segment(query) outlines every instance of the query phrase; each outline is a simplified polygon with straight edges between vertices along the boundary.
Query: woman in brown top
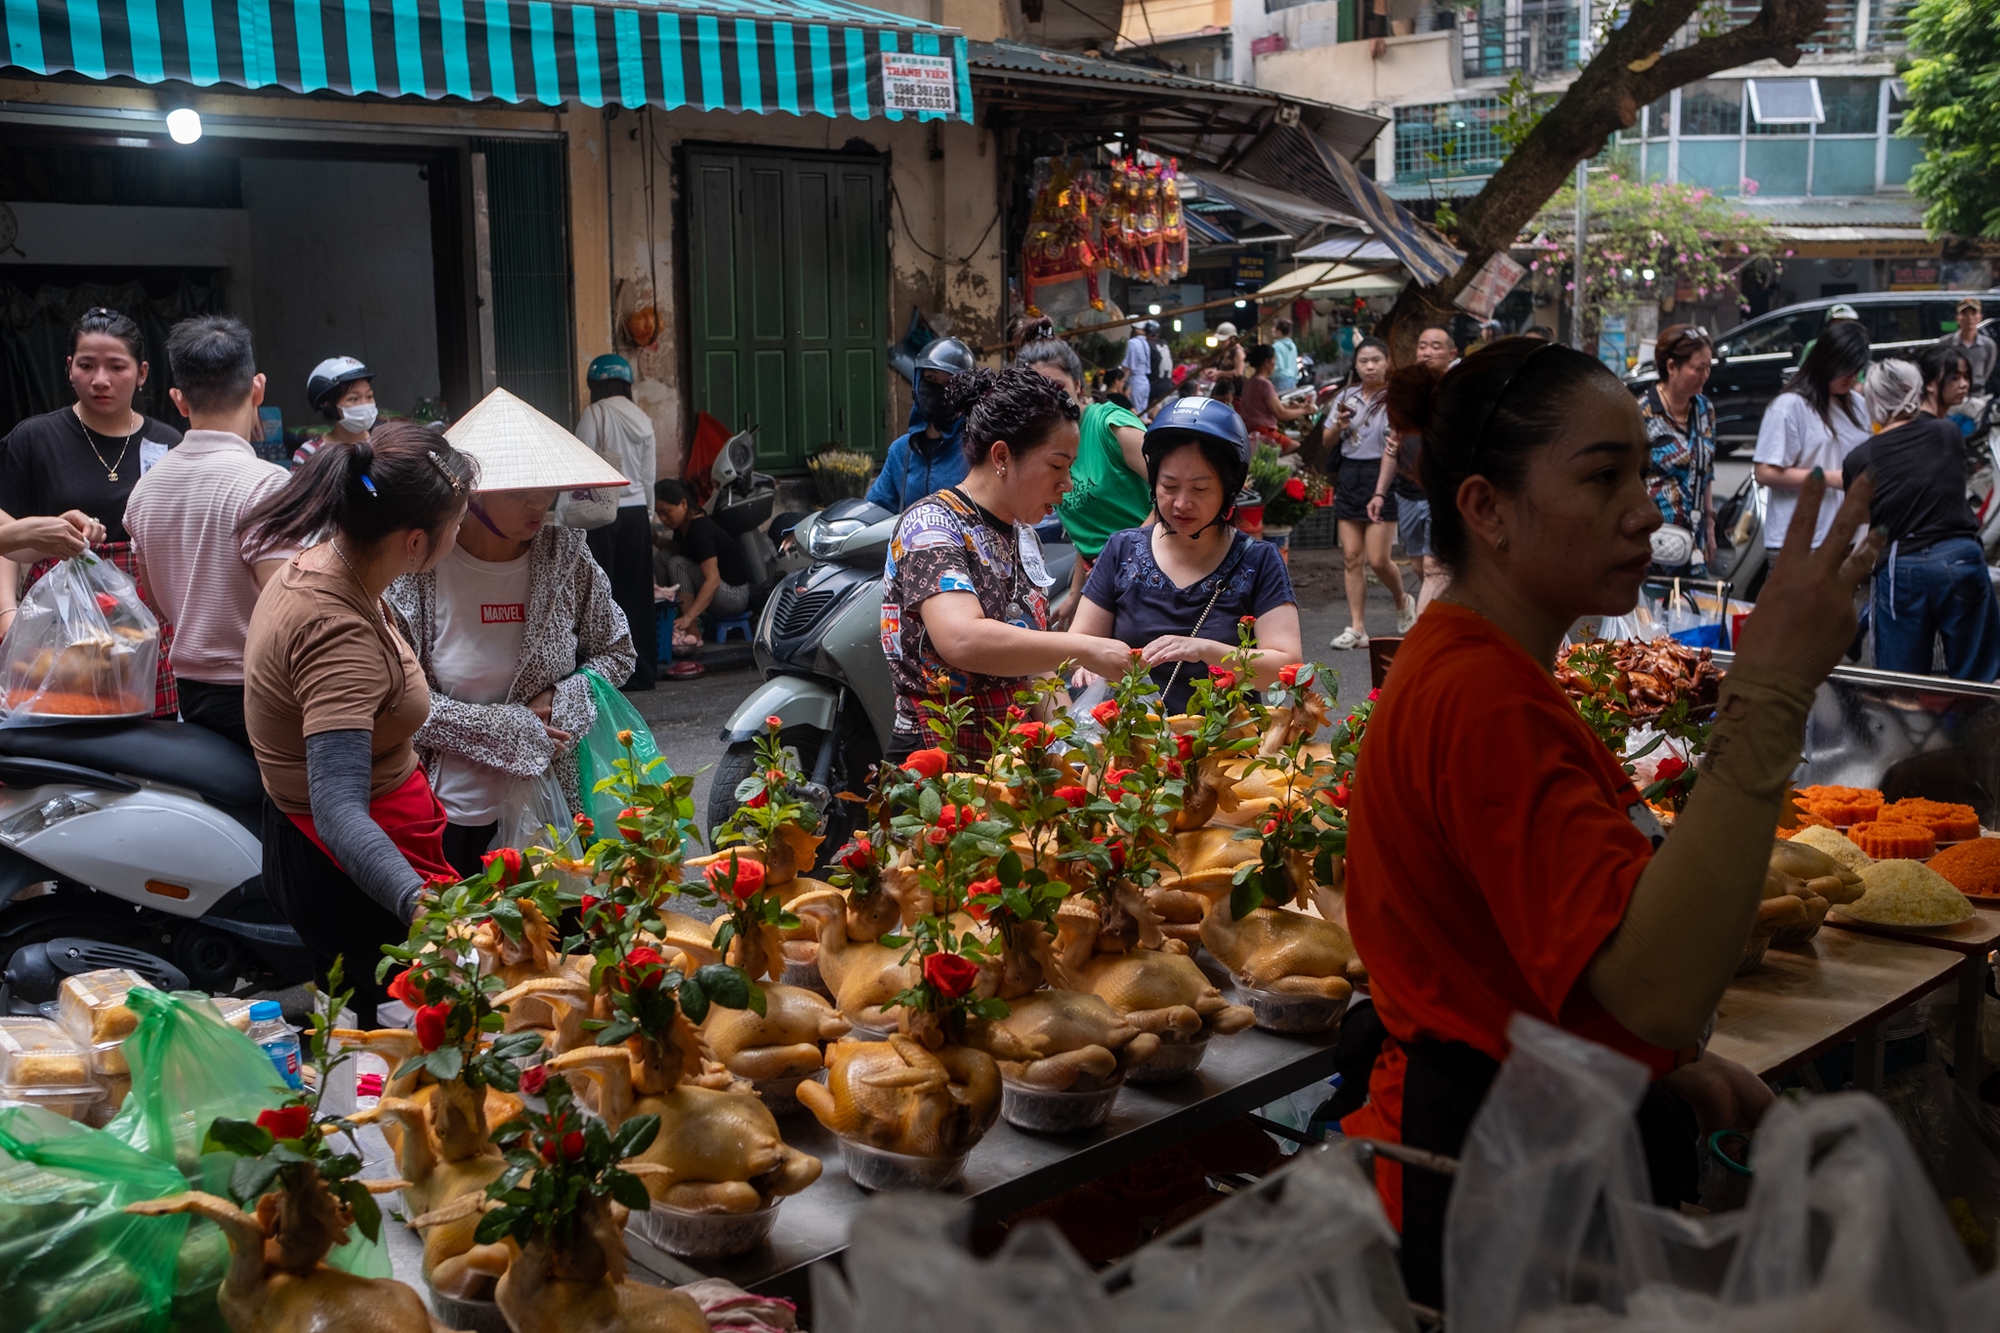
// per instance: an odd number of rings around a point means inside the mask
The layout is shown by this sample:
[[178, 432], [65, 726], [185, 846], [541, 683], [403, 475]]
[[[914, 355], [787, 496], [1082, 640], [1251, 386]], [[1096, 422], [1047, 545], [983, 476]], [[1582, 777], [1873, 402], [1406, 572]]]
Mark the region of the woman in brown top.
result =
[[385, 991], [373, 980], [381, 945], [403, 941], [421, 894], [432, 880], [456, 881], [440, 842], [446, 818], [418, 762], [410, 739], [429, 715], [431, 701], [423, 671], [386, 611], [382, 593], [396, 578], [432, 569], [450, 550], [476, 476], [476, 465], [431, 427], [390, 422], [361, 442], [324, 445], [277, 493], [246, 516], [246, 531], [274, 544], [313, 542], [266, 585], [251, 619], [245, 654], [246, 724], [267, 792], [262, 830], [264, 885], [306, 944], [323, 985], [328, 965], [342, 955], [361, 1026], [372, 1026]]

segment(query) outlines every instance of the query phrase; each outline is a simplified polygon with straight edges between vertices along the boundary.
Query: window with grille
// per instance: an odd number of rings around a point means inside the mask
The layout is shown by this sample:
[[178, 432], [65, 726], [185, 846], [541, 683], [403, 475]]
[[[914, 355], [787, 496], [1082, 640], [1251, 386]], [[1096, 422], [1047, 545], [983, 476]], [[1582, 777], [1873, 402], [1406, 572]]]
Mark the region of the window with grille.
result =
[[1509, 150], [1496, 132], [1506, 113], [1499, 99], [1475, 99], [1467, 101], [1396, 107], [1395, 159], [1396, 181], [1401, 184], [1492, 174]]

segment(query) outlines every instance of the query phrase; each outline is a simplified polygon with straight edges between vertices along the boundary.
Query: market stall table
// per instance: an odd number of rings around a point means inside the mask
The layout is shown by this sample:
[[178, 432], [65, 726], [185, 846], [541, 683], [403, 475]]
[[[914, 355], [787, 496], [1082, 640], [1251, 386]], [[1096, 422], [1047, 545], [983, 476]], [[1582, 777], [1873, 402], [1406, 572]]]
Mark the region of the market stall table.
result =
[[1954, 1020], [1953, 1068], [1955, 1081], [1970, 1092], [1978, 1088], [1983, 1070], [1980, 1040], [1980, 1012], [1989, 970], [1983, 962], [2000, 942], [2000, 903], [1993, 903], [1969, 920], [1946, 927], [1916, 929], [1858, 921], [1841, 915], [1837, 909], [1827, 917], [1826, 925], [1846, 931], [1957, 953], [1972, 960], [1959, 975]]
[[[1105, 1127], [1066, 1136], [1030, 1136], [1000, 1120], [971, 1153], [960, 1193], [971, 1201], [974, 1227], [995, 1222], [1331, 1076], [1335, 1063], [1334, 1038], [1274, 1034], [1254, 1029], [1210, 1041], [1201, 1069], [1194, 1075], [1171, 1083], [1125, 1086]], [[787, 1143], [822, 1159], [826, 1171], [814, 1186], [783, 1201], [769, 1244], [744, 1256], [722, 1260], [681, 1260], [653, 1247], [634, 1230], [628, 1230], [628, 1247], [637, 1273], [675, 1286], [709, 1276], [725, 1278], [748, 1290], [803, 1301], [809, 1298], [807, 1268], [844, 1250], [850, 1220], [868, 1196], [851, 1182], [842, 1168], [838, 1140], [807, 1113], [780, 1121]]]
[[1969, 968], [1965, 954], [1882, 939], [1858, 932], [1822, 929], [1809, 944], [1793, 949], [1770, 948], [1758, 969], [1733, 981], [1724, 993], [1708, 1049], [1768, 1078], [1791, 1070], [1850, 1040], [1856, 1041], [1855, 1087], [1872, 1093], [1880, 1085], [1879, 1023]]

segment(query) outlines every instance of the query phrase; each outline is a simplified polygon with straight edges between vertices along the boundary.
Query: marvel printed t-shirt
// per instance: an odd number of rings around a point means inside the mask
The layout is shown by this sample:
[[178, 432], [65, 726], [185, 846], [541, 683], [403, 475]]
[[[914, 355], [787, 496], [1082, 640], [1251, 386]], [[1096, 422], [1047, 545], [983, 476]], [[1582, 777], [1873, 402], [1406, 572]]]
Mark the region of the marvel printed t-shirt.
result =
[[[1866, 412], [1857, 390], [1846, 399], [1832, 399], [1825, 421], [1798, 393], [1780, 393], [1770, 404], [1760, 424], [1753, 461], [1788, 468], [1823, 468], [1829, 478], [1841, 475], [1845, 456], [1872, 436], [1865, 422]], [[1770, 491], [1763, 531], [1766, 548], [1775, 549], [1783, 545], [1799, 496], [1798, 488], [1773, 487]], [[1824, 540], [1840, 507], [1842, 496], [1832, 493], [1822, 500], [1812, 544], [1815, 548]]]
[[371, 604], [356, 579], [343, 567], [329, 571], [304, 568], [301, 557], [288, 563], [265, 587], [253, 612], [245, 652], [245, 721], [266, 790], [280, 810], [292, 814], [311, 814], [306, 769], [306, 738], [325, 732], [359, 730], [372, 732], [371, 800], [389, 794], [410, 778], [418, 762], [410, 739], [430, 714], [430, 695], [422, 670], [408, 644], [388, 625], [382, 603]]
[[1145, 431], [1144, 422], [1128, 408], [1113, 401], [1091, 403], [1084, 409], [1079, 425], [1079, 447], [1071, 472], [1072, 486], [1058, 506], [1064, 528], [1083, 556], [1094, 561], [1111, 533], [1142, 524], [1151, 512], [1152, 500], [1144, 477], [1131, 471], [1115, 432], [1118, 427]]
[[[483, 562], [456, 545], [436, 569], [436, 640], [431, 663], [442, 692], [465, 703], [491, 705], [505, 702], [517, 673], [525, 635], [531, 557], [528, 553], [508, 562]], [[512, 778], [503, 771], [448, 752], [439, 756], [429, 779], [451, 822], [472, 827], [498, 820]]]
[[1043, 566], [1039, 537], [1031, 526], [1002, 523], [953, 487], [924, 498], [905, 512], [897, 525], [886, 562], [880, 636], [897, 694], [896, 731], [906, 734], [919, 732], [919, 700], [938, 697], [935, 680], [947, 676], [954, 703], [969, 696], [975, 714], [958, 739], [961, 754], [982, 759], [989, 751], [985, 720], [1002, 715], [1027, 677], [995, 676], [958, 669], [940, 658], [923, 627], [922, 605], [937, 593], [964, 592], [975, 595], [986, 618], [1036, 630], [1047, 629], [1049, 576]]
[[1482, 616], [1442, 600], [1432, 605], [1400, 648], [1362, 743], [1353, 790], [1346, 870], [1348, 927], [1370, 974], [1374, 1002], [1388, 1032], [1403, 1045], [1427, 1039], [1464, 1043], [1498, 1060], [1507, 1057], [1506, 1025], [1520, 1011], [1619, 1050], [1665, 1073], [1674, 1054], [1643, 1042], [1606, 1013], [1583, 981], [1585, 969], [1616, 928], [1654, 846], [1657, 826], [1619, 762], [1587, 726], [1546, 669]]
[[0, 509], [13, 517], [54, 516], [74, 508], [106, 525], [106, 543], [123, 543], [130, 539], [123, 522], [126, 503], [141, 475], [182, 440], [180, 430], [142, 414], [140, 429], [128, 436], [105, 436], [88, 429], [71, 407], [22, 420], [0, 443]]

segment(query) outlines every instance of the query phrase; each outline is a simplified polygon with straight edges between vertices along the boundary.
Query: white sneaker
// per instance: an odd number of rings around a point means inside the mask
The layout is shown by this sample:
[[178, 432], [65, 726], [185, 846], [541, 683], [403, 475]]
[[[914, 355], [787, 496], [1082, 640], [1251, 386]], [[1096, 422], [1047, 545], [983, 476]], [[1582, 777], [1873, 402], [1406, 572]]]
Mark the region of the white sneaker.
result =
[[1366, 648], [1370, 642], [1367, 634], [1348, 627], [1332, 640], [1330, 645], [1334, 650], [1347, 651]]
[[1398, 634], [1407, 634], [1417, 622], [1418, 614], [1415, 597], [1408, 597], [1405, 602], [1404, 607], [1398, 614]]

